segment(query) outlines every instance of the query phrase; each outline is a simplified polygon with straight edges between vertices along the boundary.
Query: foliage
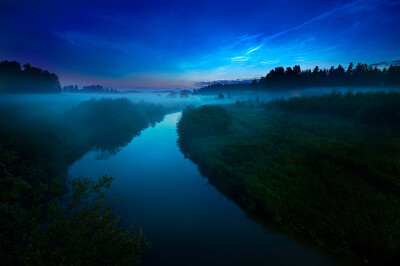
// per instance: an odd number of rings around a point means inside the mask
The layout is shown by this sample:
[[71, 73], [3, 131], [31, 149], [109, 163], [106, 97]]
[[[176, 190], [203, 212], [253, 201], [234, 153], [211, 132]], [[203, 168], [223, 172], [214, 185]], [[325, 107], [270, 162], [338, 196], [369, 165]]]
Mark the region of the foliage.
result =
[[23, 65], [23, 70], [21, 67], [21, 63], [14, 61], [9, 61], [5, 60], [0, 62], [0, 93], [6, 92], [17, 93], [31, 92], [38, 93], [38, 92], [45, 93], [57, 93], [61, 92], [61, 86], [57, 75], [46, 70], [41, 69], [36, 67], [32, 67], [29, 63]]
[[90, 179], [80, 177], [72, 181], [72, 191], [68, 194], [57, 194], [60, 189], [56, 186], [49, 189], [53, 192], [52, 202], [48, 204], [41, 204], [39, 208], [34, 208], [33, 218], [37, 215], [44, 216], [33, 220], [40, 221], [45, 217], [45, 223], [41, 222], [33, 225], [29, 228], [31, 231], [25, 239], [27, 243], [23, 250], [24, 264], [47, 265], [51, 264], [98, 265], [135, 265], [140, 263], [140, 259], [144, 251], [149, 245], [141, 230], [135, 232], [132, 228], [126, 231], [118, 227], [119, 218], [108, 208], [104, 207], [104, 197], [101, 193], [102, 188], [109, 188], [112, 178], [104, 176], [94, 183]]
[[[242, 206], [245, 210], [279, 226], [283, 232], [293, 236], [308, 239], [314, 246], [327, 248], [333, 253], [349, 258], [356, 258], [361, 262], [371, 262], [375, 264], [392, 264], [400, 261], [400, 212], [400, 139], [398, 125], [363, 123], [356, 119], [356, 112], [346, 117], [323, 114], [307, 114], [296, 111], [290, 112], [268, 108], [243, 102], [225, 107], [233, 120], [225, 134], [192, 134], [198, 126], [193, 117], [202, 117], [203, 110], [199, 108], [184, 113], [178, 125], [179, 138], [186, 141], [180, 141], [182, 151], [196, 163], [204, 176], [223, 193]], [[376, 102], [387, 98], [378, 93], [368, 96]], [[354, 98], [347, 98], [342, 102], [352, 106]], [[322, 105], [325, 103], [322, 97], [311, 102]], [[193, 127], [179, 130], [180, 125], [194, 125]]]
[[[226, 133], [232, 121], [231, 117], [225, 109], [219, 106], [214, 106], [204, 105], [199, 108], [200, 112], [192, 106], [190, 106], [183, 111], [182, 115], [180, 120], [179, 120], [177, 129], [178, 133], [181, 137], [179, 139], [179, 145], [183, 146], [182, 142], [186, 142], [186, 136], [190, 135], [195, 136], [202, 136], [204, 137], [217, 134], [222, 134]], [[184, 117], [186, 118], [182, 119]]]
[[339, 91], [332, 91], [331, 93], [320, 96], [304, 97], [293, 97], [287, 100], [281, 99], [272, 101], [266, 104], [266, 108], [276, 108], [282, 110], [293, 112], [324, 114], [331, 114], [346, 117], [355, 117], [363, 122], [375, 124], [378, 123], [383, 124], [400, 125], [400, 93], [394, 92], [370, 92], [353, 94], [350, 90], [347, 93], [343, 94]]
[[[98, 182], [93, 182], [89, 179], [81, 177], [73, 180], [71, 192], [67, 192], [61, 179], [54, 179], [52, 185], [41, 184], [40, 189], [34, 190], [19, 177], [15, 178], [9, 173], [0, 180], [3, 186], [6, 183], [13, 188], [11, 193], [2, 186], [0, 208], [2, 227], [0, 232], [1, 236], [1, 256], [3, 264], [44, 265], [64, 264], [83, 265], [128, 265], [139, 264], [143, 251], [150, 246], [141, 230], [135, 232], [132, 228], [125, 231], [118, 226], [119, 217], [114, 214], [109, 207], [105, 207], [102, 189], [110, 186], [112, 178], [107, 176], [100, 177]], [[25, 197], [21, 193], [27, 194], [34, 204], [22, 204]]]
[[85, 137], [91, 140], [91, 145], [101, 151], [112, 154], [118, 151], [119, 147], [124, 146], [130, 142], [134, 136], [138, 134], [141, 130], [162, 120], [164, 116], [164, 110], [163, 106], [145, 102], [133, 103], [128, 98], [119, 98], [115, 99], [107, 98], [102, 98], [98, 100], [92, 98], [91, 100], [82, 102], [64, 115], [65, 120], [71, 121], [70, 127], [80, 129], [75, 134], [81, 138]]
[[24, 158], [29, 158], [29, 163], [32, 167], [36, 165], [41, 174], [32, 173], [27, 166], [26, 172], [22, 174], [30, 184], [37, 184], [41, 182], [47, 182], [51, 179], [63, 173], [69, 165], [89, 151], [94, 150], [98, 151], [101, 158], [114, 154], [131, 141], [133, 137], [139, 134], [141, 130], [162, 120], [165, 112], [163, 106], [142, 102], [134, 103], [125, 98], [112, 99], [104, 98], [97, 100], [93, 98], [91, 100], [82, 102], [64, 114], [54, 115], [49, 118], [31, 118], [25, 112], [26, 106], [16, 108], [2, 107], [0, 121], [0, 136], [8, 149], [15, 149], [21, 152], [21, 159], [15, 163], [12, 167], [17, 169]]
[[162, 119], [165, 113], [161, 106], [144, 103], [135, 104], [126, 99], [93, 99], [77, 106], [63, 115], [46, 120], [30, 119], [19, 115], [23, 112], [2, 112], [0, 122], [0, 260], [5, 264], [47, 265], [52, 264], [87, 264], [91, 265], [106, 264], [138, 264], [144, 249], [149, 246], [141, 231], [125, 231], [118, 227], [118, 217], [108, 208], [104, 206], [102, 190], [110, 185], [112, 178], [105, 176], [95, 183], [86, 178], [76, 178], [69, 187], [62, 178], [53, 178], [65, 174], [68, 165], [93, 148], [114, 150], [124, 145], [144, 128]]

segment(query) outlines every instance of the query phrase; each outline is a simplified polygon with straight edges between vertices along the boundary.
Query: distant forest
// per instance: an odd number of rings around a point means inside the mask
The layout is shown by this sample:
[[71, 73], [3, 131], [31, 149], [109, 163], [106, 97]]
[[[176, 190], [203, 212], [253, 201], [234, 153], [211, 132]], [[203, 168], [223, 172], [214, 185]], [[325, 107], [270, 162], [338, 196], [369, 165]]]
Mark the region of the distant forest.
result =
[[62, 88], [57, 75], [46, 70], [31, 66], [29, 63], [22, 65], [16, 61], [11, 61], [5, 60], [0, 62], [0, 93], [58, 93], [62, 92], [85, 93], [113, 93], [111, 94], [120, 93], [115, 89], [109, 89], [99, 85], [82, 86], [84, 87], [79, 90], [77, 85], [69, 85]]
[[78, 88], [78, 85], [66, 85], [68, 86], [64, 86], [62, 89], [63, 92], [72, 93], [109, 93], [114, 94], [119, 93], [119, 91], [115, 89], [110, 89], [102, 87], [104, 86], [99, 85], [95, 85], [85, 86], [81, 89]]
[[[313, 70], [309, 69], [304, 70], [298, 65], [286, 68], [278, 67], [270, 71], [267, 75], [262, 77], [258, 80], [254, 79], [251, 83], [237, 83], [223, 84], [219, 83], [206, 86], [194, 91], [194, 93], [204, 94], [238, 90], [278, 90], [313, 87], [389, 87], [400, 86], [400, 66], [392, 65], [390, 67], [381, 69], [376, 66], [358, 63], [355, 67], [351, 62], [346, 70], [340, 65], [336, 68], [332, 66], [330, 69], [320, 69], [317, 65]], [[72, 85], [66, 86], [62, 89], [57, 75], [46, 70], [31, 66], [29, 63], [22, 65], [18, 62], [5, 60], [0, 62], [0, 92], [23, 93], [29, 92], [48, 93], [72, 92], [93, 93], [118, 93], [118, 91], [113, 89], [106, 89], [99, 85], [84, 86], [83, 89], [78, 89], [78, 85]]]
[[312, 71], [311, 69], [301, 70], [300, 66], [288, 67], [285, 69], [282, 67], [278, 67], [272, 70], [265, 76], [258, 80], [254, 80], [250, 83], [222, 84], [214, 84], [203, 87], [195, 91], [197, 93], [214, 93], [223, 91], [242, 90], [276, 90], [312, 87], [373, 87], [377, 86], [382, 87], [400, 86], [400, 66], [391, 65], [390, 67], [381, 69], [375, 66], [359, 63], [355, 66], [351, 62], [346, 70], [340, 65], [336, 68], [332, 66], [330, 69], [320, 69], [317, 65]]
[[18, 62], [14, 61], [9, 61], [5, 60], [0, 62], [0, 92], [3, 93], [9, 92], [10, 93], [24, 93], [28, 92], [41, 93], [61, 93], [61, 86], [57, 75], [46, 70], [31, 66], [29, 63], [22, 65]]

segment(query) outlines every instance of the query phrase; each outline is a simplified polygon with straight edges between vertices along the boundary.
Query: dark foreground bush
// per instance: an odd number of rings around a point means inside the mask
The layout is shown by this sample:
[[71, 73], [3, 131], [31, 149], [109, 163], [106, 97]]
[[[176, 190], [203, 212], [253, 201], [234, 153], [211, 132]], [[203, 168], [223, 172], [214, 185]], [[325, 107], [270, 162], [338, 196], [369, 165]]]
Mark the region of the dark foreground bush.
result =
[[[55, 179], [51, 186], [42, 184], [39, 190], [33, 191], [31, 186], [20, 178], [14, 176], [3, 168], [1, 173], [5, 175], [0, 181], [2, 186], [0, 191], [1, 199], [0, 207], [1, 227], [0, 233], [1, 239], [0, 246], [1, 250], [0, 254], [3, 265], [134, 265], [139, 264], [144, 250], [150, 246], [141, 230], [136, 231], [132, 229], [124, 230], [118, 226], [119, 217], [114, 214], [109, 207], [105, 207], [103, 189], [110, 186], [112, 178], [105, 176], [94, 182], [87, 178], [79, 178], [72, 180], [72, 191], [67, 191], [61, 179]], [[28, 195], [33, 202], [29, 204], [24, 203]]]

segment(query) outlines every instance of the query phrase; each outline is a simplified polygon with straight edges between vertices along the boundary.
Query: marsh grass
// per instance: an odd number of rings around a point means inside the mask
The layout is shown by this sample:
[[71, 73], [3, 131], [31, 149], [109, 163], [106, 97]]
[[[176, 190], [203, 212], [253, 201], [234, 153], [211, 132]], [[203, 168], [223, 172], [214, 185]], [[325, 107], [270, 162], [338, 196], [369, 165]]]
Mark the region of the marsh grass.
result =
[[[355, 103], [346, 103], [355, 99], [344, 95], [334, 95], [338, 102], [356, 107], [344, 115], [337, 114], [334, 102], [324, 113], [319, 106], [325, 103], [324, 99], [310, 98], [274, 102], [267, 107], [264, 103], [252, 108], [245, 104], [227, 106], [219, 118], [213, 117], [213, 121], [218, 121], [228, 114], [230, 125], [225, 131], [210, 135], [189, 134], [192, 122], [199, 127], [199, 119], [192, 120], [193, 116], [199, 117], [208, 107], [185, 111], [178, 125], [179, 142], [182, 151], [199, 166], [200, 171], [222, 192], [242, 206], [247, 211], [279, 226], [281, 230], [287, 234], [308, 239], [314, 246], [329, 249], [331, 253], [349, 258], [356, 258], [361, 262], [371, 262], [377, 264], [388, 264], [400, 261], [400, 131], [396, 120], [383, 118], [375, 123], [375, 119], [366, 121], [358, 117], [360, 106]], [[384, 104], [381, 99], [388, 100], [388, 97], [399, 97], [399, 94], [383, 96], [377, 92], [372, 110], [377, 110], [377, 106], [384, 106], [384, 114], [388, 110], [397, 112], [397, 106]], [[373, 99], [375, 95], [360, 95], [355, 97]], [[306, 111], [297, 112], [301, 108]], [[179, 129], [185, 127], [185, 132]], [[301, 106], [295, 108], [287, 106]]]

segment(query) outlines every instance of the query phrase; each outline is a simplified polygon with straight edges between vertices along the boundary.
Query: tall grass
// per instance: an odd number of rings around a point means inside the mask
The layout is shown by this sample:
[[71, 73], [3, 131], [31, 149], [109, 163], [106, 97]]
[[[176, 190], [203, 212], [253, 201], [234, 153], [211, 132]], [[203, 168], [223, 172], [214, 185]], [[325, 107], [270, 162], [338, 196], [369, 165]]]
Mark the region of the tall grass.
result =
[[308, 113], [324, 113], [336, 115], [344, 117], [354, 117], [363, 122], [376, 124], [377, 123], [381, 124], [400, 125], [400, 93], [391, 91], [392, 92], [361, 92], [354, 94], [349, 90], [346, 94], [336, 90], [322, 96], [294, 97], [287, 100], [281, 99], [272, 101], [266, 104], [266, 107], [271, 108], [275, 108], [286, 111]]
[[[388, 112], [397, 112], [397, 105], [393, 103], [399, 99], [399, 95], [395, 93], [342, 94], [335, 92], [326, 96], [297, 98], [286, 101], [278, 100], [264, 106], [269, 108], [252, 108], [245, 105], [225, 107], [229, 115], [224, 122], [230, 125], [224, 134], [192, 134], [191, 128], [196, 129], [200, 124], [201, 119], [193, 120], [192, 117], [202, 117], [205, 108], [192, 109], [188, 116], [185, 111], [178, 125], [178, 129], [182, 151], [197, 164], [201, 172], [221, 191], [248, 211], [276, 224], [287, 234], [309, 239], [315, 246], [327, 248], [333, 253], [349, 258], [357, 258], [360, 263], [369, 262], [376, 264], [392, 264], [400, 261], [400, 135], [394, 119], [383, 117], [375, 122], [370, 117], [367, 123], [360, 119], [359, 112], [366, 106], [375, 106], [367, 111], [378, 109], [378, 118], [387, 112], [377, 108], [381, 106]], [[179, 131], [182, 124], [187, 128], [183, 131]], [[221, 116], [212, 123], [219, 123]], [[331, 115], [315, 115], [326, 113]]]

